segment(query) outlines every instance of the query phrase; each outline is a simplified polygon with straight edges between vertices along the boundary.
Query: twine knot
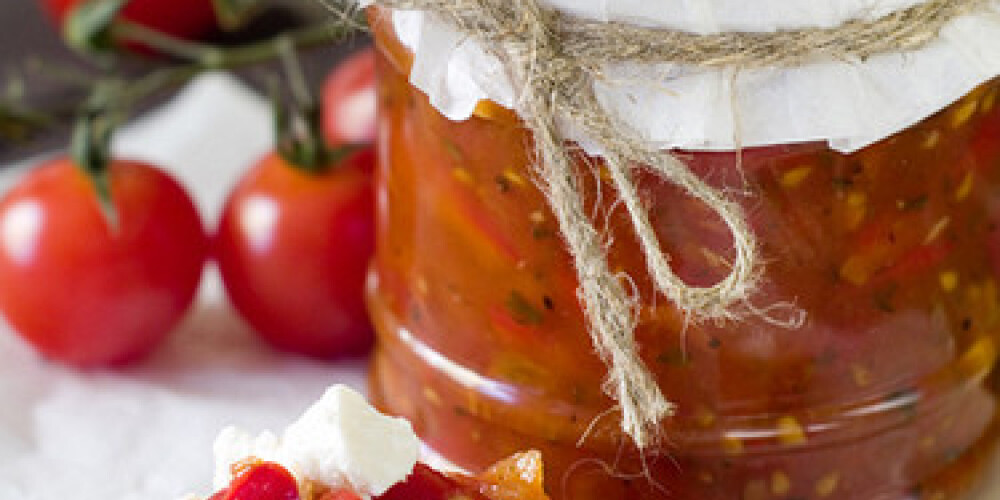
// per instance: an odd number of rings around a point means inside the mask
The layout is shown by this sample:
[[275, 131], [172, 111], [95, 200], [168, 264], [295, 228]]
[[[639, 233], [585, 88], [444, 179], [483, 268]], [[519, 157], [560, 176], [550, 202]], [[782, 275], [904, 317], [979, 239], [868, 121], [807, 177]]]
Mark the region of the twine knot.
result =
[[[640, 358], [634, 336], [639, 300], [624, 287], [625, 278], [609, 269], [606, 238], [588, 217], [581, 195], [583, 186], [565, 147], [566, 139], [556, 124], [557, 118], [568, 119], [601, 149], [606, 169], [629, 217], [655, 288], [694, 320], [736, 318], [761, 279], [760, 258], [755, 239], [740, 205], [702, 180], [673, 155], [650, 146], [640, 133], [603, 108], [593, 86], [605, 64], [625, 62], [680, 64], [705, 68], [788, 67], [825, 59], [863, 59], [877, 54], [918, 49], [936, 38], [940, 29], [954, 17], [986, 7], [988, 0], [930, 0], [872, 21], [853, 20], [833, 28], [790, 30], [771, 33], [723, 33], [707, 35], [579, 19], [541, 8], [537, 0], [374, 0], [385, 8], [425, 10], [473, 37], [502, 62], [519, 92], [515, 109], [535, 138], [535, 172], [540, 190], [545, 194], [573, 260], [580, 285], [578, 292], [595, 349], [609, 367], [603, 390], [619, 403], [622, 430], [642, 449], [658, 441], [658, 423], [674, 411]], [[731, 232], [735, 253], [729, 275], [710, 287], [693, 287], [674, 274], [640, 199], [634, 180], [635, 170], [642, 168], [658, 174], [713, 210]]]

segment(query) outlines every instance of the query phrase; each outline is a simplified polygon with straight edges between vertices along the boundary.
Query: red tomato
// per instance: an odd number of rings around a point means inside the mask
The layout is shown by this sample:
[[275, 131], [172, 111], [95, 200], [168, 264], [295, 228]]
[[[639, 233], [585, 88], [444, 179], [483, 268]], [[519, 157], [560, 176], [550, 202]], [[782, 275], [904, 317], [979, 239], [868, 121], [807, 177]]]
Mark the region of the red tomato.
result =
[[307, 173], [290, 166], [277, 154], [267, 156], [239, 182], [225, 205], [216, 238], [216, 256], [229, 297], [236, 308], [265, 339], [281, 349], [322, 358], [365, 353], [373, 342], [373, 334], [363, 301], [363, 289], [368, 262], [374, 250], [374, 200], [370, 173], [373, 154], [369, 147], [348, 157], [344, 162], [318, 174]]
[[[131, 0], [124, 8], [120, 15], [125, 19], [178, 37], [193, 39], [201, 37], [211, 32], [217, 24], [211, 0]], [[91, 0], [43, 0], [44, 5], [50, 14], [61, 26], [69, 11], [77, 5]]]
[[349, 143], [372, 143], [375, 136], [376, 110], [375, 69], [375, 57], [373, 48], [366, 48], [354, 54], [335, 67], [325, 82], [322, 90], [323, 112], [323, 129], [325, 138], [329, 144], [334, 145]]
[[67, 159], [56, 159], [32, 171], [0, 201], [0, 309], [14, 328], [46, 356], [78, 366], [113, 364], [131, 361], [151, 350], [178, 322], [194, 297], [207, 251], [207, 239], [195, 206], [179, 184], [161, 171], [148, 165], [126, 161], [112, 161], [108, 173], [118, 220], [117, 229], [113, 231], [101, 213], [91, 180]]
[[258, 462], [249, 466], [230, 482], [229, 487], [216, 494], [220, 500], [300, 500], [297, 482], [287, 469], [278, 464], [269, 462]]

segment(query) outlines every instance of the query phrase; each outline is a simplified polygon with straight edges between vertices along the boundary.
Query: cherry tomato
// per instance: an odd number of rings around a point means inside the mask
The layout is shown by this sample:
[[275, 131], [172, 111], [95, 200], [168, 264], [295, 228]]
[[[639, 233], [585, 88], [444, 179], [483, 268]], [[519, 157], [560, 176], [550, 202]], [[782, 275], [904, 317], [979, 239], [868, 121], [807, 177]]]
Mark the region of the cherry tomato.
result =
[[112, 161], [108, 173], [118, 224], [113, 228], [101, 212], [94, 187], [88, 176], [66, 159], [56, 159], [33, 170], [0, 201], [0, 309], [14, 328], [47, 357], [80, 366], [115, 364], [134, 360], [152, 349], [178, 322], [194, 297], [208, 249], [207, 238], [194, 204], [178, 183], [153, 166], [129, 161]]
[[277, 154], [268, 155], [238, 183], [225, 205], [215, 242], [216, 258], [231, 301], [244, 318], [268, 341], [280, 349], [323, 358], [365, 353], [373, 342], [373, 334], [363, 301], [363, 289], [368, 262], [374, 250], [374, 203], [370, 169], [375, 157], [368, 146], [321, 173], [309, 173], [290, 166]]
[[330, 145], [337, 145], [347, 143], [372, 143], [375, 136], [376, 110], [375, 71], [375, 57], [373, 48], [366, 48], [352, 55], [334, 68], [325, 82], [322, 90], [323, 112], [323, 129], [325, 138]]
[[[213, 31], [217, 24], [211, 0], [131, 0], [124, 8], [121, 13], [122, 18], [177, 37], [192, 39], [199, 38]], [[44, 5], [49, 13], [56, 21], [61, 26], [71, 9], [82, 3], [94, 0], [43, 0]]]

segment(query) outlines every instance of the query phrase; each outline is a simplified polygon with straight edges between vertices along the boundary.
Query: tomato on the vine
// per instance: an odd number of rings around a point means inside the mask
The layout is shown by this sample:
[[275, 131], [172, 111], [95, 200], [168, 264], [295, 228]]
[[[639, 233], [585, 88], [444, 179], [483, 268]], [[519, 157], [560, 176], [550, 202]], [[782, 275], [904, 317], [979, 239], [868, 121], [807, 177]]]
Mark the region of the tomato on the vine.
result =
[[188, 195], [176, 181], [155, 167], [137, 162], [114, 160], [106, 167], [114, 216], [103, 214], [92, 179], [69, 160], [60, 158], [40, 166], [31, 172], [0, 200], [0, 309], [13, 328], [47, 357], [83, 367], [128, 362], [147, 354], [178, 323], [194, 297], [209, 245], [198, 212]]
[[246, 320], [268, 341], [281, 349], [322, 358], [330, 358], [367, 352], [373, 341], [373, 334], [363, 301], [363, 289], [368, 262], [374, 250], [374, 199], [370, 173], [374, 155], [369, 146], [315, 173], [291, 166], [277, 153], [267, 156], [238, 183], [224, 207], [215, 243], [216, 258], [231, 302]]
[[[174, 36], [190, 39], [196, 39], [212, 32], [217, 23], [212, 0], [131, 0], [119, 14], [122, 18]], [[78, 5], [92, 0], [43, 0], [44, 6], [60, 27], [72, 9]]]
[[370, 143], [374, 141], [376, 122], [375, 56], [373, 49], [369, 47], [352, 55], [334, 68], [325, 81], [322, 92], [323, 133], [328, 144], [361, 143]]

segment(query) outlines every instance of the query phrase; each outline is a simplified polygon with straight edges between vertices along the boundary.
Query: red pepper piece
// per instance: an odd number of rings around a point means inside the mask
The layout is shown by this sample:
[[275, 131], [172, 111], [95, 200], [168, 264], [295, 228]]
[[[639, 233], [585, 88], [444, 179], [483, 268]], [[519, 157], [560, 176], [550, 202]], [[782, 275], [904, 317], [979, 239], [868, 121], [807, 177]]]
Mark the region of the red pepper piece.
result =
[[518, 262], [521, 258], [517, 247], [510, 237], [472, 194], [461, 192], [457, 190], [441, 197], [438, 201], [440, 215], [453, 230], [488, 255], [497, 255], [511, 262]]
[[228, 488], [213, 495], [212, 500], [221, 494], [220, 500], [300, 500], [297, 482], [290, 472], [279, 464], [268, 462], [257, 462], [248, 466], [233, 480]]
[[970, 141], [968, 150], [975, 165], [981, 169], [989, 169], [1000, 160], [1000, 112], [993, 112], [982, 120], [975, 129], [974, 135]]
[[916, 276], [936, 267], [954, 250], [954, 244], [946, 241], [921, 246], [911, 251], [900, 258], [890, 267], [881, 272], [878, 277], [879, 281], [890, 280], [902, 280]]
[[542, 337], [540, 329], [531, 323], [519, 322], [513, 317], [510, 312], [498, 306], [492, 306], [487, 313], [489, 318], [491, 327], [506, 339], [520, 341], [535, 341]]
[[465, 500], [489, 500], [472, 486], [462, 484], [432, 469], [426, 465], [418, 463], [412, 473], [403, 481], [395, 485], [382, 495], [377, 497], [376, 500], [452, 500], [458, 498]]

